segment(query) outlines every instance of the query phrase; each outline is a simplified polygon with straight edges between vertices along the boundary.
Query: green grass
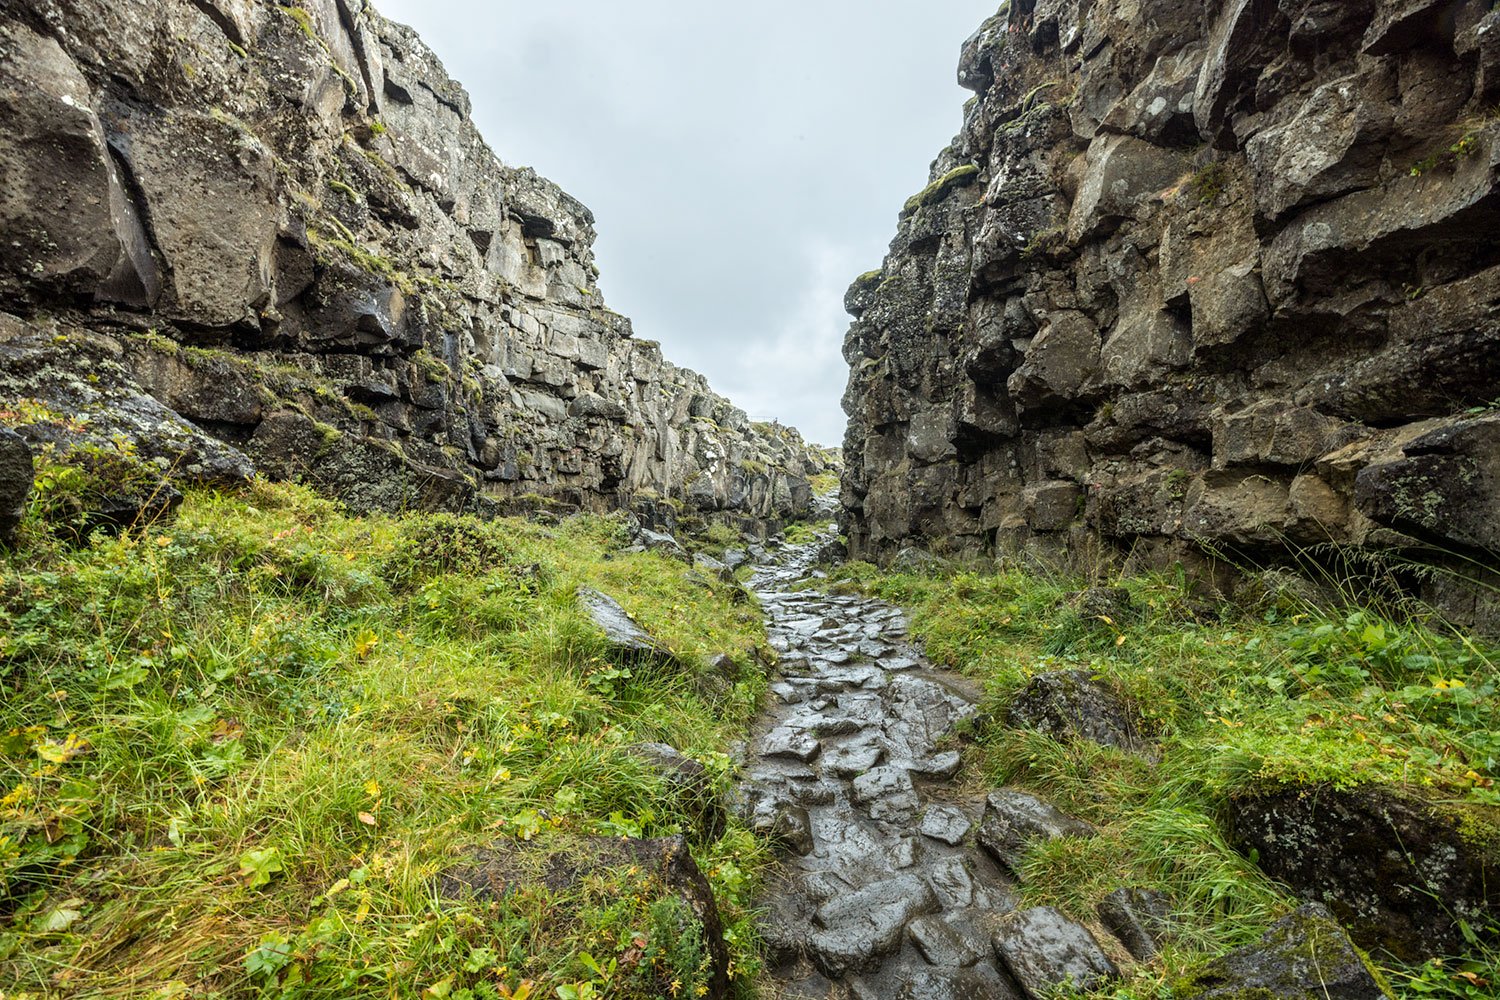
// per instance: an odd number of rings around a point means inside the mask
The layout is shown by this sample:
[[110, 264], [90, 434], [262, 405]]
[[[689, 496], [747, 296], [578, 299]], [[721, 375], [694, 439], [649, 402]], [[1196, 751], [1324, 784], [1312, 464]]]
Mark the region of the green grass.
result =
[[[627, 747], [643, 739], [671, 742], [728, 780], [723, 748], [742, 731], [765, 686], [750, 653], [764, 638], [755, 607], [732, 604], [725, 589], [683, 579], [684, 566], [653, 554], [623, 555], [616, 521], [584, 516], [550, 529], [521, 521], [482, 522], [457, 516], [353, 517], [299, 487], [257, 484], [236, 495], [191, 490], [174, 520], [67, 545], [40, 518], [60, 502], [57, 490], [38, 499], [16, 551], [0, 557], [0, 997], [448, 997], [557, 996], [649, 996], [699, 975], [682, 912], [639, 871], [598, 872], [563, 890], [531, 882], [497, 902], [439, 900], [434, 877], [486, 844], [527, 842], [565, 853], [591, 834], [664, 835], [689, 828], [687, 808]], [[756, 976], [755, 944], [745, 902], [767, 854], [748, 834], [734, 828], [717, 842], [692, 841], [722, 907], [741, 985]], [[608, 591], [679, 656], [672, 668], [614, 664], [573, 601], [579, 584]], [[697, 684], [708, 656], [728, 651], [742, 668], [730, 691]]]
[[[1166, 892], [1185, 916], [1185, 932], [1157, 963], [1137, 968], [1113, 997], [1170, 997], [1170, 986], [1207, 958], [1257, 939], [1270, 922], [1294, 906], [1291, 898], [1227, 842], [1222, 822], [1229, 797], [1237, 792], [1293, 784], [1398, 784], [1468, 816], [1475, 829], [1494, 831], [1500, 803], [1492, 782], [1500, 775], [1500, 705], [1496, 649], [1432, 623], [1386, 618], [1371, 609], [1324, 612], [1287, 603], [1241, 608], [1202, 601], [1181, 579], [1154, 575], [1122, 581], [1138, 611], [1127, 621], [1082, 617], [1067, 600], [1083, 584], [1014, 571], [932, 577], [884, 574], [865, 564], [852, 564], [835, 573], [836, 587], [869, 591], [912, 608], [913, 628], [934, 660], [984, 680], [989, 718], [1003, 719], [1009, 704], [1036, 673], [1082, 667], [1116, 684], [1140, 705], [1161, 757], [1157, 763], [1081, 741], [1062, 744], [1036, 732], [991, 724], [980, 731], [970, 762], [984, 784], [1031, 787], [1101, 829], [1094, 839], [1067, 838], [1036, 848], [1025, 865], [1022, 893], [1026, 903], [1055, 905], [1079, 919], [1091, 920], [1098, 900], [1123, 884]], [[1478, 996], [1460, 971], [1498, 982], [1496, 956], [1481, 951], [1435, 967], [1387, 970], [1408, 996]]]

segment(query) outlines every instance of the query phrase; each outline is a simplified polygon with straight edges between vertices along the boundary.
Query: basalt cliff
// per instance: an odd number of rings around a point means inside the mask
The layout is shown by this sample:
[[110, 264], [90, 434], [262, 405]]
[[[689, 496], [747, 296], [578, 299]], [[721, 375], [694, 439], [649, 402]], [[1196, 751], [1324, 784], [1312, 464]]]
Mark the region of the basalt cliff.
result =
[[1496, 625], [1493, 570], [1500, 548], [1500, 12], [1484, 0], [1018, 0], [1002, 7], [963, 47], [958, 81], [973, 93], [960, 134], [932, 165], [931, 185], [907, 202], [885, 265], [851, 287], [844, 516], [852, 555], [885, 561], [907, 546], [958, 555], [1026, 556], [1075, 565], [1187, 563], [1211, 572], [1215, 557], [1265, 564], [1293, 558], [1345, 565], [1424, 566], [1403, 580], [1458, 617]]
[[756, 425], [697, 374], [674, 365], [601, 300], [592, 250], [595, 220], [584, 206], [535, 172], [502, 164], [473, 127], [468, 96], [411, 30], [384, 19], [361, 0], [0, 0], [0, 407], [31, 448], [124, 450], [190, 481], [240, 481], [255, 473], [311, 481], [361, 510], [508, 508], [525, 499], [590, 510], [644, 504], [773, 521], [807, 510], [811, 478], [832, 458], [780, 425]]

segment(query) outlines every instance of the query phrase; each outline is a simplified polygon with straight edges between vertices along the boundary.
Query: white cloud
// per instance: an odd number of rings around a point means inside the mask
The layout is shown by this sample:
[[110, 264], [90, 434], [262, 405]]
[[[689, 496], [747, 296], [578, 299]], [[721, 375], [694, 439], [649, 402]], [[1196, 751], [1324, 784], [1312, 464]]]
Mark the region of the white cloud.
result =
[[795, 424], [816, 441], [839, 444], [844, 426], [839, 400], [847, 378], [839, 349], [848, 321], [842, 310], [842, 293], [856, 275], [880, 264], [904, 199], [926, 183], [928, 164], [959, 127], [964, 94], [953, 80], [962, 41], [999, 5], [997, 0], [764, 0], [749, 5], [677, 0], [374, 0], [384, 14], [413, 25], [472, 96], [476, 124], [506, 163], [532, 165], [591, 207], [598, 221], [601, 286], [611, 306], [632, 317], [638, 336], [660, 341], [669, 359], [705, 373], [715, 387], [748, 411]]

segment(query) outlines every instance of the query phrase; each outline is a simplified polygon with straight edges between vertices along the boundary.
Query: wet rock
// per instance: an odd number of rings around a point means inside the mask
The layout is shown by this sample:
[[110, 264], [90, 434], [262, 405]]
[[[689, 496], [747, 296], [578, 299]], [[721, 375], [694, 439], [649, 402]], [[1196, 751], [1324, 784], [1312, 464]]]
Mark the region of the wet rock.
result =
[[786, 758], [806, 763], [813, 761], [819, 755], [821, 744], [817, 737], [803, 729], [783, 726], [765, 735], [760, 745], [762, 755], [772, 758]]
[[928, 870], [927, 878], [944, 909], [957, 909], [970, 907], [975, 901], [975, 881], [963, 857], [958, 855], [946, 855], [935, 860]]
[[837, 978], [850, 972], [866, 970], [877, 964], [879, 959], [899, 947], [907, 925], [912, 919], [936, 909], [937, 901], [931, 889], [920, 877], [899, 875], [869, 885], [824, 904], [818, 909], [815, 920], [820, 929], [814, 932], [809, 942], [814, 959], [825, 974]]
[[788, 803], [783, 803], [776, 809], [769, 833], [774, 840], [799, 855], [808, 855], [814, 850], [815, 842], [811, 828], [811, 821], [807, 809]]
[[[642, 887], [654, 887], [664, 898], [675, 897], [685, 905], [692, 920], [679, 931], [686, 939], [679, 946], [700, 948], [705, 955], [710, 998], [725, 998], [728, 994], [728, 951], [723, 938], [723, 927], [711, 886], [693, 859], [685, 839], [680, 837], [652, 839], [608, 837], [591, 838], [578, 848], [557, 852], [541, 841], [510, 841], [476, 853], [473, 859], [440, 874], [437, 887], [443, 898], [460, 899], [469, 896], [482, 900], [500, 899], [537, 881], [554, 892], [564, 893], [589, 875], [605, 871], [640, 870]], [[566, 921], [570, 918], [564, 909], [553, 913], [553, 920]]]
[[1241, 849], [1257, 851], [1260, 866], [1272, 877], [1287, 884], [1305, 898], [1325, 902], [1363, 948], [1387, 950], [1408, 961], [1461, 952], [1466, 946], [1462, 924], [1483, 929], [1500, 901], [1500, 852], [1463, 835], [1464, 814], [1456, 807], [1443, 808], [1394, 789], [1369, 786], [1342, 791], [1324, 787], [1295, 787], [1260, 795], [1244, 795], [1231, 800], [1230, 831]]
[[744, 785], [729, 796], [730, 808], [756, 833], [767, 837], [799, 855], [805, 855], [813, 851], [814, 841], [810, 816], [807, 809], [780, 786], [768, 783]]
[[913, 943], [929, 964], [957, 968], [972, 966], [987, 958], [991, 948], [989, 936], [992, 929], [986, 925], [995, 922], [999, 917], [980, 910], [961, 910], [940, 915], [925, 916], [911, 922], [907, 930]]
[[1140, 734], [1140, 717], [1135, 708], [1108, 686], [1082, 669], [1041, 674], [1033, 678], [1025, 690], [1009, 708], [1008, 725], [1033, 729], [1064, 742], [1082, 739], [1125, 751], [1139, 751], [1145, 743]]
[[1389, 995], [1379, 986], [1366, 961], [1355, 948], [1346, 933], [1323, 907], [1311, 903], [1273, 925], [1258, 945], [1252, 945], [1217, 960], [1182, 988], [1181, 995], [1192, 1000], [1234, 1000], [1251, 995], [1301, 1000], [1388, 1000]]
[[1098, 988], [1107, 980], [1118, 975], [1117, 969], [1085, 927], [1069, 920], [1053, 907], [1038, 907], [1013, 913], [1002, 919], [992, 938], [993, 946], [1001, 964], [1029, 998], [1041, 1000], [1059, 985], [1068, 982], [1083, 990]]
[[580, 588], [577, 593], [579, 603], [595, 626], [604, 634], [605, 640], [613, 652], [630, 656], [665, 657], [670, 655], [660, 643], [641, 628], [634, 620], [614, 599], [603, 593], [589, 588]]
[[961, 754], [957, 751], [947, 751], [912, 762], [910, 769], [913, 773], [923, 777], [947, 779], [955, 776], [960, 769], [962, 762]]
[[0, 428], [0, 543], [9, 544], [25, 512], [34, 477], [34, 465], [31, 451], [25, 440], [13, 431], [6, 428]]
[[1112, 893], [1099, 903], [1097, 911], [1102, 924], [1123, 943], [1132, 956], [1141, 961], [1148, 961], [1157, 954], [1160, 944], [1171, 934], [1173, 919], [1170, 902], [1164, 895], [1151, 890], [1123, 888]]
[[856, 804], [864, 806], [871, 817], [876, 820], [898, 823], [909, 823], [921, 805], [907, 768], [896, 766], [881, 766], [861, 775], [852, 781], [852, 799]]
[[1010, 985], [1004, 981], [994, 969], [985, 964], [961, 969], [942, 968], [909, 970], [900, 977], [896, 998], [900, 1000], [1017, 1000], [1018, 996]]
[[1093, 826], [1064, 813], [1048, 802], [1028, 793], [1013, 789], [1002, 789], [988, 796], [977, 836], [978, 843], [994, 858], [1012, 872], [1019, 874], [1020, 865], [1029, 846], [1036, 842], [1067, 836], [1088, 837], [1095, 833]]
[[885, 749], [881, 746], [869, 743], [854, 743], [833, 746], [823, 754], [820, 765], [824, 773], [840, 778], [852, 778], [877, 768], [885, 756]]
[[959, 808], [947, 805], [935, 805], [928, 808], [922, 818], [918, 831], [925, 836], [946, 844], [955, 846], [963, 842], [974, 825], [967, 815]]

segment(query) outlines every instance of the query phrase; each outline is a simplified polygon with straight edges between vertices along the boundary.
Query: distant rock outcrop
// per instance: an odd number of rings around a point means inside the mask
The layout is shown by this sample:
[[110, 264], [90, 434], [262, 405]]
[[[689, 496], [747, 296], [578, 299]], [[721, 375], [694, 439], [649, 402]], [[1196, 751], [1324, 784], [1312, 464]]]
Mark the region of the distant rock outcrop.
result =
[[242, 478], [252, 471], [313, 481], [361, 509], [461, 508], [535, 494], [586, 509], [622, 506], [654, 493], [699, 510], [781, 519], [809, 508], [809, 476], [826, 470], [831, 457], [782, 426], [754, 424], [695, 373], [675, 366], [601, 301], [592, 251], [595, 220], [585, 207], [531, 170], [502, 165], [471, 124], [469, 99], [412, 31], [381, 17], [362, 0], [169, 0], [154, 3], [32, 0], [5, 6], [0, 38], [0, 399], [35, 403], [11, 423], [33, 442], [122, 441], [188, 479]]
[[[1128, 551], [1143, 564], [1199, 559], [1204, 551], [1270, 561], [1326, 543], [1345, 552], [1384, 552], [1483, 576], [1500, 551], [1500, 268], [1500, 18], [1487, 0], [1014, 0], [964, 44], [958, 80], [972, 92], [962, 132], [932, 166], [933, 184], [907, 203], [886, 263], [851, 287], [844, 495], [850, 555], [884, 561], [911, 545], [943, 554], [1030, 554], [1082, 564], [1100, 553]], [[1441, 573], [1416, 582], [1453, 615], [1500, 628], [1491, 587], [1470, 588]]]

